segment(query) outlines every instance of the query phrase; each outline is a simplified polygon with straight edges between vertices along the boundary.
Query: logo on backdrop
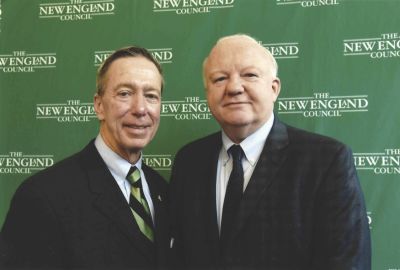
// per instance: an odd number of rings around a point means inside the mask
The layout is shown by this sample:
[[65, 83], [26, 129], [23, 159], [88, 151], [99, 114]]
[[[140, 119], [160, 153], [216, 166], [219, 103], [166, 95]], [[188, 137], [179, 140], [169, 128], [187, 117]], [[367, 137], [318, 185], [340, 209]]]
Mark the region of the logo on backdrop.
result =
[[339, 3], [343, 0], [276, 0], [276, 4], [279, 5], [298, 5], [304, 8], [318, 7], [325, 6], [332, 6], [339, 5]]
[[161, 110], [161, 117], [171, 117], [177, 120], [208, 120], [212, 117], [206, 100], [201, 100], [200, 97], [186, 97], [182, 100], [172, 101], [162, 101]]
[[400, 174], [400, 148], [388, 148], [390, 149], [385, 149], [381, 152], [373, 153], [353, 153], [355, 165], [358, 170], [363, 170], [371, 172], [378, 175], [383, 175], [381, 174], [387, 175], [391, 174], [398, 175]]
[[14, 51], [10, 54], [0, 54], [0, 70], [5, 73], [33, 72], [37, 70], [47, 69], [52, 68], [56, 68], [57, 57], [55, 53], [28, 53], [25, 51]]
[[169, 154], [155, 154], [153, 155], [143, 155], [143, 162], [147, 165], [158, 171], [170, 171], [171, 169], [173, 157]]
[[67, 100], [67, 103], [42, 104], [36, 104], [36, 119], [43, 120], [55, 120], [58, 122], [88, 122], [94, 119], [97, 119], [94, 109], [93, 103], [86, 103], [79, 100]]
[[[173, 63], [173, 49], [171, 48], [158, 48], [156, 49], [148, 49], [148, 50], [157, 61], [161, 64], [166, 64]], [[100, 66], [103, 61], [110, 55], [115, 51], [111, 51], [107, 50], [108, 51], [95, 51], [94, 54], [94, 66], [96, 67]]]
[[233, 8], [235, 0], [153, 0], [153, 12], [173, 12], [179, 15], [185, 15], [200, 14], [209, 13], [215, 10], [222, 9]]
[[330, 93], [324, 92], [319, 93], [315, 93], [310, 97], [297, 97], [279, 98], [275, 108], [276, 108], [278, 114], [297, 114], [307, 118], [318, 117], [316, 118], [338, 117], [342, 117], [344, 113], [367, 112], [369, 103], [367, 95], [341, 96], [331, 96]]
[[68, 0], [64, 2], [59, 1], [44, 3], [39, 4], [39, 19], [57, 19], [61, 21], [92, 20], [95, 16], [110, 15], [114, 15], [115, 7], [114, 0], [103, 0], [99, 1], [87, 0]]
[[276, 59], [282, 59], [299, 58], [299, 43], [297, 42], [277, 43], [265, 43], [260, 42], [263, 47], [267, 48]]
[[22, 152], [10, 152], [7, 154], [0, 155], [0, 174], [29, 174], [39, 170], [41, 170], [51, 166], [54, 164], [54, 159], [53, 155], [41, 155], [25, 154]]
[[400, 57], [400, 37], [399, 33], [385, 33], [376, 38], [370, 38], [350, 39], [344, 40], [344, 50], [343, 52], [344, 56], [367, 56], [374, 59]]

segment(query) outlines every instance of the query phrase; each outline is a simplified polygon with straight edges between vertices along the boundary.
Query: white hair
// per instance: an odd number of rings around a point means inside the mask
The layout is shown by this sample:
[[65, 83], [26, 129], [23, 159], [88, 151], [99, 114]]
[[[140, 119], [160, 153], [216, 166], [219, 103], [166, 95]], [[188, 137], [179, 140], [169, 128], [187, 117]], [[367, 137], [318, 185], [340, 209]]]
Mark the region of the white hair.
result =
[[[275, 58], [269, 50], [263, 46], [254, 38], [246, 34], [233, 34], [235, 35], [226, 36], [219, 39], [217, 41], [213, 48], [215, 47], [222, 42], [233, 39], [243, 38], [246, 39], [258, 47], [263, 51], [264, 51], [267, 57], [270, 61], [272, 65], [271, 70], [272, 75], [273, 77], [277, 77], [278, 71], [278, 65]], [[204, 59], [203, 64], [203, 77], [204, 85], [206, 81], [205, 74], [205, 67], [208, 60], [209, 55]]]

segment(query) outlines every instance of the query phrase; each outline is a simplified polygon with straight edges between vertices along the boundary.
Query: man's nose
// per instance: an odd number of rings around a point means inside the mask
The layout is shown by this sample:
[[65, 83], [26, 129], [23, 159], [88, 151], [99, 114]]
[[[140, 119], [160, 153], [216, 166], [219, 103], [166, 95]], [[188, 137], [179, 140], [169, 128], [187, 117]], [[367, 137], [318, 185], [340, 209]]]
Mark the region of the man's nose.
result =
[[147, 111], [147, 107], [146, 98], [140, 93], [136, 93], [132, 98], [131, 107], [130, 109], [132, 114], [139, 115], [145, 115]]
[[231, 95], [234, 95], [242, 93], [244, 90], [241, 78], [238, 76], [230, 76], [227, 82], [226, 89], [227, 93]]

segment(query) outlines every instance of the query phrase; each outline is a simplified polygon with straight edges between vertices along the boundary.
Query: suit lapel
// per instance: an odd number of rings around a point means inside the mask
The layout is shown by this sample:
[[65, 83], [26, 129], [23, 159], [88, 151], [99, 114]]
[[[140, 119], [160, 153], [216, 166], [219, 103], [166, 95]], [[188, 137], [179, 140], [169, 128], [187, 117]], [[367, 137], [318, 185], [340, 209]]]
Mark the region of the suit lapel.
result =
[[255, 168], [248, 185], [244, 193], [242, 201], [238, 212], [237, 221], [234, 226], [233, 231], [234, 229], [233, 237], [238, 234], [245, 224], [250, 215], [256, 210], [258, 202], [274, 180], [277, 173], [286, 158], [286, 147], [288, 144], [288, 139], [286, 127], [276, 119], [265, 144], [262, 152]]
[[100, 156], [92, 141], [81, 153], [81, 161], [87, 172], [89, 187], [94, 194], [93, 206], [97, 209], [111, 221], [115, 224], [118, 229], [127, 237], [133, 245], [143, 252], [144, 256], [147, 256], [151, 260], [155, 259], [152, 256], [154, 247], [143, 235], [140, 231], [135, 221], [128, 204], [125, 199], [122, 193], [108, 169], [106, 165]]

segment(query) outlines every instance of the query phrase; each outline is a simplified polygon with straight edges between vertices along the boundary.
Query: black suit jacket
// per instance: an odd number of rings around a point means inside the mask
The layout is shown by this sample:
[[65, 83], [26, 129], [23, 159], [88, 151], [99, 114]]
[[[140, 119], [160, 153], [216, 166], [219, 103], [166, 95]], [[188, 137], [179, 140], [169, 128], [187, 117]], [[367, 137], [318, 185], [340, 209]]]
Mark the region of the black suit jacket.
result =
[[275, 120], [274, 124], [249, 183], [244, 193], [234, 226], [234, 235], [230, 240], [229, 248], [225, 254], [220, 253], [216, 208], [216, 175], [218, 155], [222, 145], [221, 134], [217, 133], [189, 144], [181, 149], [176, 156], [171, 178], [170, 187], [171, 218], [173, 226], [174, 248], [178, 262], [175, 268], [188, 269], [248, 269], [281, 270], [285, 269], [324, 270], [334, 269], [341, 270], [370, 270], [370, 238], [363, 196], [356, 173], [351, 152], [346, 146], [332, 139], [293, 128]]
[[128, 204], [116, 182], [97, 151], [92, 141], [80, 152], [31, 177], [20, 186], [13, 198], [9, 212], [1, 232], [0, 247], [0, 264], [5, 268], [29, 268], [34, 267], [54, 269], [63, 268], [120, 269], [152, 269], [163, 268], [166, 264], [167, 254], [169, 247], [167, 210], [167, 184], [163, 178], [153, 170], [143, 164], [143, 170], [150, 189], [155, 212], [155, 244], [150, 244], [140, 232]]

